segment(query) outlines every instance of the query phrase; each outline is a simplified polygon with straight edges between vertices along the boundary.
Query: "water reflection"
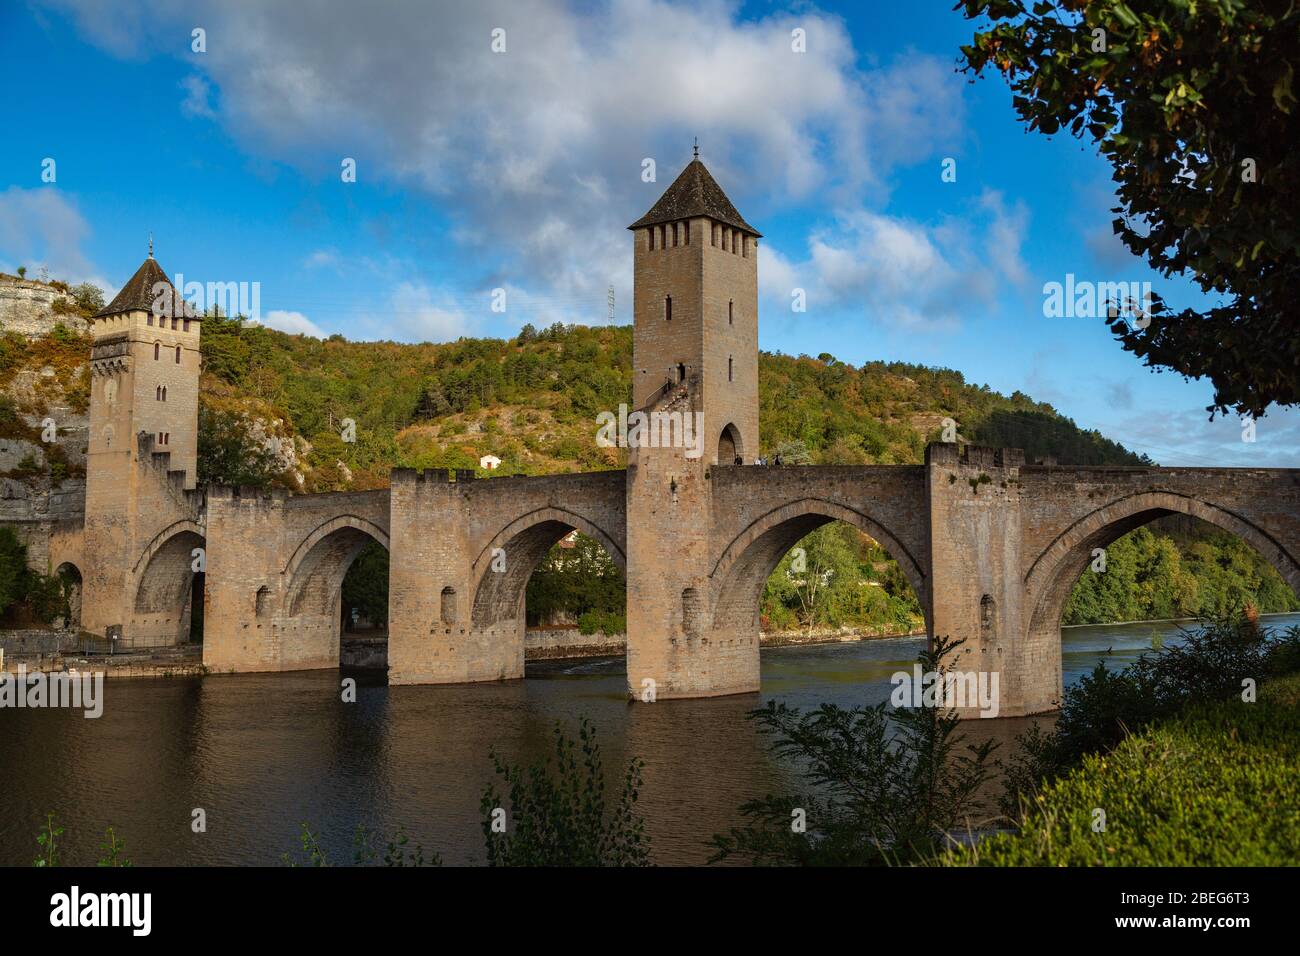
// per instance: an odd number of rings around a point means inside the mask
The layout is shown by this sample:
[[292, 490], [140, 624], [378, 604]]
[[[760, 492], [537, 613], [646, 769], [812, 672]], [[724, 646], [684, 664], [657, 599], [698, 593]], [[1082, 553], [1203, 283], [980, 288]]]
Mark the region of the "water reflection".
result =
[[[886, 700], [891, 672], [910, 668], [923, 639], [906, 638], [851, 644], [764, 650], [761, 694], [635, 707], [625, 701], [621, 660], [537, 666], [524, 682], [456, 687], [386, 687], [380, 675], [352, 671], [359, 684], [356, 704], [342, 703], [339, 674], [335, 671], [165, 680], [108, 681], [104, 717], [94, 721], [64, 710], [0, 710], [0, 767], [4, 767], [5, 799], [0, 816], [0, 864], [28, 865], [36, 853], [35, 834], [48, 809], [66, 826], [64, 863], [94, 864], [105, 827], [113, 824], [136, 864], [273, 864], [296, 845], [300, 822], [311, 822], [335, 862], [351, 861], [353, 828], [360, 822], [388, 833], [403, 825], [413, 841], [440, 852], [448, 864], [483, 862], [478, 800], [492, 773], [489, 751], [494, 746], [509, 760], [530, 760], [548, 751], [556, 720], [572, 728], [583, 713], [597, 726], [612, 787], [617, 787], [629, 753], [647, 762], [641, 801], [657, 863], [703, 863], [707, 837], [734, 824], [739, 803], [792, 784], [787, 770], [775, 764], [747, 713], [772, 697], [806, 709], [826, 700], [848, 705]], [[1177, 626], [1162, 624], [1067, 629], [1064, 633], [1065, 678], [1072, 683], [1110, 649], [1117, 667], [1151, 646], [1153, 635], [1175, 643]], [[968, 722], [968, 739], [1009, 742], [1029, 725], [1025, 718]], [[205, 811], [207, 833], [194, 833], [191, 825], [196, 808]], [[1300, 614], [1271, 618], [1269, 625], [1300, 624]]]

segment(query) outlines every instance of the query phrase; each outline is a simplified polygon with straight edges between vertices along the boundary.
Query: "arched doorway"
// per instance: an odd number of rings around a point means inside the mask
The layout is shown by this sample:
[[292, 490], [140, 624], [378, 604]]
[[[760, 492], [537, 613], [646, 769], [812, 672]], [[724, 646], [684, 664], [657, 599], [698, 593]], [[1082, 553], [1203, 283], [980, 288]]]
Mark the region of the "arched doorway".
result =
[[60, 627], [71, 630], [79, 630], [81, 625], [83, 579], [80, 570], [72, 563], [66, 562], [59, 565], [55, 570], [56, 576], [60, 579], [65, 606], [65, 611]]
[[739, 431], [734, 424], [729, 423], [721, 431], [718, 443], [717, 464], [722, 465], [736, 464], [738, 458], [743, 464], [744, 456], [744, 450]]

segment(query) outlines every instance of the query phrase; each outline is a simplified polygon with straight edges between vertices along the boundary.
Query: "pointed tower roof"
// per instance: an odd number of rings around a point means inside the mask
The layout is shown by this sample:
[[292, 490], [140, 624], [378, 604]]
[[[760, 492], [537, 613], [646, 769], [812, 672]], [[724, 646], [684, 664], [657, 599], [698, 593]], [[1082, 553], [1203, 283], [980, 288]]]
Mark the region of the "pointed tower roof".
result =
[[164, 283], [171, 292], [164, 300], [164, 308], [156, 310], [169, 317], [173, 315], [173, 306], [180, 305], [176, 315], [185, 315], [184, 305], [176, 303], [179, 297], [167, 276], [151, 253], [107, 306], [96, 314], [94, 319], [132, 311], [155, 311], [154, 306], [160, 295], [155, 290], [158, 283]]
[[762, 235], [744, 220], [702, 162], [697, 158], [689, 163], [678, 177], [646, 214], [627, 228], [634, 229], [657, 224], [704, 216], [757, 237]]

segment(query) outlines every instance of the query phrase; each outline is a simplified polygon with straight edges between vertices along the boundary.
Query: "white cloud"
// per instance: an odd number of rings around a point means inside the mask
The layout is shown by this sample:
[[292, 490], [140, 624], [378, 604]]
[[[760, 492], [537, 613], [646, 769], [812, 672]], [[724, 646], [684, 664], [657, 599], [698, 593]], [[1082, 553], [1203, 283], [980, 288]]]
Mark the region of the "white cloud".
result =
[[762, 292], [778, 312], [788, 311], [792, 288], [803, 288], [807, 292], [809, 313], [825, 316], [843, 314], [868, 317], [887, 325], [942, 328], [952, 327], [1011, 287], [1023, 286], [1028, 275], [1020, 254], [1029, 216], [1022, 203], [1008, 209], [999, 193], [984, 193], [966, 218], [927, 224], [859, 208], [840, 212], [832, 223], [812, 232], [805, 260], [796, 263], [769, 246], [761, 247], [760, 276]]
[[90, 234], [90, 228], [73, 200], [51, 185], [29, 189], [12, 186], [0, 193], [0, 270], [13, 273], [21, 266], [26, 266], [29, 277], [35, 277], [43, 265], [48, 269], [51, 277], [73, 283], [90, 281], [100, 286], [111, 296], [118, 289], [103, 278], [82, 251], [81, 247]]
[[470, 323], [465, 313], [453, 303], [448, 296], [439, 293], [424, 283], [405, 281], [396, 286], [391, 297], [389, 310], [379, 318], [371, 317], [368, 322], [372, 338], [408, 341], [446, 342], [466, 334]]
[[297, 311], [271, 310], [265, 314], [262, 324], [270, 328], [292, 334], [301, 334], [318, 338], [327, 337], [325, 333], [302, 313]]
[[[738, 206], [761, 227], [763, 216], [811, 199], [842, 207], [867, 194], [880, 203], [888, 193], [890, 168], [952, 145], [961, 132], [963, 80], [938, 59], [909, 55], [886, 67], [862, 70], [851, 37], [839, 18], [809, 10], [740, 20], [734, 3], [618, 0], [602, 5], [559, 1], [376, 5], [337, 0], [318, 4], [308, 18], [293, 4], [252, 5], [202, 2], [183, 12], [168, 0], [149, 0], [122, 21], [104, 15], [93, 0], [60, 0], [94, 41], [120, 55], [162, 54], [193, 60], [220, 93], [212, 99], [201, 89], [194, 108], [209, 108], [244, 147], [258, 156], [336, 175], [340, 157], [356, 157], [359, 177], [413, 185], [445, 201], [456, 240], [501, 268], [488, 284], [528, 288], [555, 299], [600, 303], [610, 282], [625, 302], [630, 292], [629, 243], [610, 240], [654, 201], [689, 157], [691, 137], [700, 136], [702, 156]], [[196, 22], [208, 28], [208, 54], [193, 58], [179, 41]], [[641, 182], [641, 160], [657, 159], [658, 183]], [[506, 29], [506, 53], [490, 52], [491, 30]], [[806, 30], [807, 53], [791, 52], [791, 29]]]
[[314, 251], [304, 259], [303, 264], [305, 268], [314, 268], [337, 267], [342, 261], [338, 253], [331, 249], [321, 249]]
[[199, 118], [213, 118], [216, 114], [210, 103], [211, 86], [203, 77], [197, 74], [191, 74], [182, 80], [181, 87], [186, 91], [186, 97], [181, 103], [181, 111], [184, 115]]
[[1255, 422], [1255, 441], [1244, 442], [1242, 419], [1236, 415], [1218, 416], [1211, 422], [1202, 408], [1153, 407], [1097, 426], [1132, 450], [1149, 454], [1151, 458], [1165, 466], [1206, 467], [1296, 467], [1296, 449], [1300, 447], [1300, 408], [1285, 408], [1273, 405], [1264, 417]]

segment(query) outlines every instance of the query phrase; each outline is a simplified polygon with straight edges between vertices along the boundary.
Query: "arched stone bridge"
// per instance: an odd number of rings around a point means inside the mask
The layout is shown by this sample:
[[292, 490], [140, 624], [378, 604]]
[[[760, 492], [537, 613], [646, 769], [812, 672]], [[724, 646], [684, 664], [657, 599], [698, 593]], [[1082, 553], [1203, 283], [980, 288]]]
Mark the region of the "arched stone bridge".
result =
[[[1097, 548], [1164, 514], [1190, 514], [1234, 533], [1255, 548], [1300, 592], [1300, 470], [1025, 466], [1018, 451], [932, 445], [921, 466], [803, 467], [716, 466], [669, 454], [635, 455], [628, 471], [474, 481], [472, 472], [394, 470], [390, 489], [302, 496], [225, 488], [163, 495], [149, 514], [136, 515], [121, 619], [125, 629], [154, 643], [172, 643], [186, 633], [195, 548], [206, 552], [204, 662], [215, 671], [274, 671], [338, 666], [342, 577], [362, 547], [374, 540], [390, 551], [389, 679], [393, 683], [452, 683], [520, 678], [524, 668], [524, 595], [528, 577], [552, 545], [575, 528], [598, 541], [628, 575], [628, 693], [639, 698], [649, 680], [656, 699], [748, 692], [758, 689], [758, 615], [763, 583], [785, 553], [808, 532], [832, 520], [847, 521], [873, 537], [897, 560], [924, 608], [929, 632], [964, 638], [963, 669], [999, 671], [1003, 715], [1051, 710], [1061, 691], [1060, 621], [1065, 599]], [[51, 539], [51, 564], [80, 564], [75, 534]], [[141, 474], [166, 482], [166, 461]]]

